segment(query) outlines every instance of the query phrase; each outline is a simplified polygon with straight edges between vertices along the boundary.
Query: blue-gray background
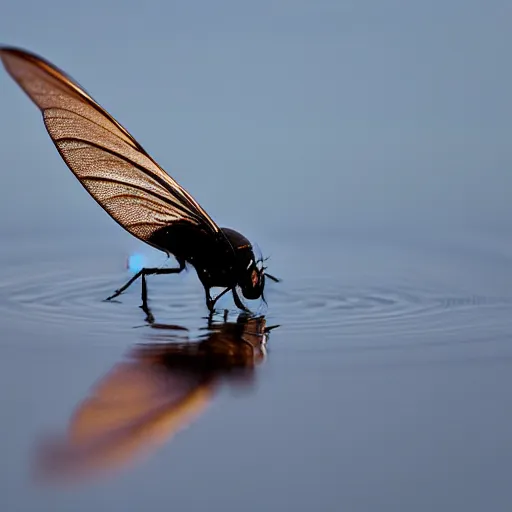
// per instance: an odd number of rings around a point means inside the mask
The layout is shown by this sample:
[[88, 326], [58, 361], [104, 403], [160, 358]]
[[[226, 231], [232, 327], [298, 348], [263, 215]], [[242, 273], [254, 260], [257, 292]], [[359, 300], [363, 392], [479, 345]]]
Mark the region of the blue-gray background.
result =
[[[306, 229], [387, 225], [442, 227], [487, 227], [498, 220], [509, 227], [512, 153], [509, 138], [512, 118], [509, 23], [512, 7], [507, 1], [386, 2], [374, 1], [280, 1], [222, 2], [7, 2], [2, 11], [0, 37], [4, 44], [17, 45], [36, 51], [67, 71], [126, 126], [156, 159], [185, 185], [220, 223], [231, 223], [236, 211], [238, 227], [257, 235], [294, 226]], [[37, 223], [36, 207], [48, 210], [47, 218], [60, 225], [81, 222], [86, 229], [102, 216], [63, 169], [32, 108], [4, 72], [2, 76], [2, 188], [9, 200], [1, 200], [1, 214], [23, 225]], [[12, 206], [28, 200], [34, 205], [33, 211]]]
[[[120, 271], [126, 254], [142, 247], [104, 214], [65, 167], [49, 139], [37, 111], [5, 72], [0, 72], [0, 241], [2, 261], [2, 387], [4, 458], [0, 491], [3, 510], [139, 509], [145, 504], [182, 510], [224, 509], [311, 510], [395, 510], [402, 505], [413, 510], [483, 510], [510, 510], [511, 417], [508, 410], [512, 243], [512, 143], [511, 3], [506, 1], [291, 1], [86, 2], [18, 0], [1, 6], [0, 42], [34, 50], [70, 74], [135, 136], [148, 152], [190, 192], [219, 223], [240, 230], [272, 256], [272, 272], [286, 278], [281, 288], [270, 289], [270, 312], [283, 327], [271, 338], [273, 352], [260, 374], [262, 385], [244, 399], [222, 395], [216, 411], [150, 463], [116, 482], [63, 494], [36, 492], [26, 478], [33, 439], [44, 429], [63, 429], [69, 415], [93, 383], [138, 339], [133, 329], [99, 342], [99, 331], [138, 321], [137, 290], [106, 321], [99, 299], [127, 276]], [[192, 311], [202, 311], [201, 287], [189, 276], [194, 298]], [[158, 283], [161, 302], [172, 293], [172, 285]], [[98, 271], [98, 281], [85, 280]]]

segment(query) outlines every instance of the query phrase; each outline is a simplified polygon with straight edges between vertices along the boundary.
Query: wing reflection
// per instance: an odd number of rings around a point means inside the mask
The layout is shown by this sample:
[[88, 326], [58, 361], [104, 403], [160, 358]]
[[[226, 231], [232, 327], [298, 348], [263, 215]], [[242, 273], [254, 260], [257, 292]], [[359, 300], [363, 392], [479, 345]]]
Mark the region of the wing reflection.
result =
[[254, 367], [264, 359], [268, 331], [264, 317], [250, 317], [241, 314], [236, 322], [211, 323], [204, 334], [194, 341], [189, 341], [184, 328], [153, 324], [151, 331], [156, 342], [137, 346], [130, 351], [126, 360], [118, 364], [95, 386], [90, 395], [79, 406], [73, 415], [65, 435], [42, 442], [36, 453], [36, 475], [44, 480], [62, 479], [67, 480], [120, 468], [155, 449], [200, 415], [209, 403], [219, 382], [226, 379], [236, 383], [251, 383], [254, 376]]

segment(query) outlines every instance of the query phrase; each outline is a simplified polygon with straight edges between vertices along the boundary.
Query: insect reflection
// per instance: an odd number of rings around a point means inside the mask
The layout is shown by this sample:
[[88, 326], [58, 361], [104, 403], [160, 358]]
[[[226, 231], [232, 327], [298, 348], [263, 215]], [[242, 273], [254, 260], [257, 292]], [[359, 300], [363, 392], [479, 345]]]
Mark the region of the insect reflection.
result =
[[189, 341], [184, 327], [153, 324], [158, 342], [136, 346], [130, 352], [126, 360], [117, 364], [93, 389], [91, 393], [77, 408], [64, 435], [44, 441], [37, 446], [35, 461], [36, 477], [44, 481], [73, 480], [118, 469], [155, 450], [201, 414], [212, 399], [218, 384], [226, 379], [233, 384], [252, 384], [254, 377], [254, 369], [265, 357], [268, 334], [272, 327], [267, 327], [264, 317], [250, 317], [241, 313], [236, 322], [210, 323], [205, 334], [194, 341]]

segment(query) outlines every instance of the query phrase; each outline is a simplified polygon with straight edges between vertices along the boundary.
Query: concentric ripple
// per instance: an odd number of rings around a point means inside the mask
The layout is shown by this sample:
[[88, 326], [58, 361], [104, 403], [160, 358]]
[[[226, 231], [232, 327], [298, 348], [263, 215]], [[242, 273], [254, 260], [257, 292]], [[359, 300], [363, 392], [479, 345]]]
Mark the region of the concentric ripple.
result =
[[[63, 270], [51, 263], [37, 267], [20, 265], [10, 267], [9, 275], [0, 277], [0, 313], [14, 321], [36, 324], [73, 324], [77, 326], [87, 325], [89, 330], [102, 333], [122, 330], [143, 324], [145, 315], [138, 307], [140, 303], [140, 282], [135, 284], [116, 300], [108, 302], [103, 300], [131, 277], [127, 272], [117, 272], [111, 275], [96, 273], [84, 274], [84, 269], [71, 269]], [[191, 279], [174, 276], [160, 276], [149, 280], [150, 300], [156, 314], [163, 318], [186, 323], [188, 319], [205, 316], [201, 285], [197, 290]]]
[[287, 328], [291, 333], [306, 330], [325, 336], [346, 334], [366, 336], [370, 333], [381, 335], [388, 334], [413, 336], [441, 332], [446, 333], [470, 330], [476, 327], [487, 329], [497, 328], [501, 325], [509, 324], [508, 318], [512, 318], [512, 297], [496, 297], [470, 294], [465, 295], [440, 288], [428, 288], [408, 283], [396, 282], [386, 286], [347, 286], [335, 279], [327, 280], [305, 280], [274, 291], [269, 299], [272, 305], [274, 316], [286, 319]]
[[[324, 337], [383, 335], [405, 335], [409, 338], [420, 335], [439, 333], [443, 334], [468, 332], [478, 328], [490, 332], [507, 324], [512, 316], [512, 297], [464, 294], [439, 285], [428, 288], [420, 283], [404, 282], [397, 279], [384, 284], [345, 284], [341, 278], [319, 279], [300, 278], [269, 286], [267, 296], [269, 321], [280, 324], [291, 334], [306, 330], [317, 336]], [[8, 275], [0, 276], [0, 314], [14, 321], [51, 324], [86, 326], [89, 332], [103, 333], [124, 330], [144, 324], [144, 314], [140, 309], [140, 283], [136, 283], [116, 301], [104, 302], [105, 298], [131, 277], [127, 272], [99, 273], [74, 265], [64, 270], [57, 263], [47, 262], [36, 265], [20, 263], [10, 266]], [[203, 290], [193, 272], [186, 276], [153, 276], [148, 279], [150, 304], [158, 322], [198, 326], [206, 315]], [[219, 305], [233, 307], [229, 299]]]

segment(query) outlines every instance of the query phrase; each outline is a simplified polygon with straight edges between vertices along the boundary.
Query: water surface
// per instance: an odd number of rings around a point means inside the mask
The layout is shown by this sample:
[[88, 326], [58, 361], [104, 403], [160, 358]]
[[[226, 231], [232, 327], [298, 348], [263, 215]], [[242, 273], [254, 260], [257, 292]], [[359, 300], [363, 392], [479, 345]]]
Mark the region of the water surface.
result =
[[[66, 235], [48, 232], [27, 237], [5, 234], [0, 264], [0, 320], [2, 333], [0, 367], [1, 438], [3, 456], [1, 510], [140, 510], [146, 506], [191, 510], [217, 509], [230, 510], [358, 510], [507, 509], [512, 503], [508, 473], [512, 456], [512, 418], [509, 395], [512, 363], [511, 245], [501, 236], [422, 237], [409, 234], [340, 234], [314, 238], [307, 244], [294, 235], [268, 237], [273, 255], [269, 266], [284, 282], [268, 286], [268, 308], [261, 306], [267, 325], [281, 324], [269, 333], [265, 350], [240, 357], [222, 348], [243, 372], [234, 376], [231, 366], [207, 375], [179, 370], [146, 372], [136, 351], [180, 343], [191, 349], [209, 334], [201, 286], [193, 274], [149, 278], [149, 294], [157, 322], [172, 327], [158, 330], [146, 324], [139, 306], [140, 288], [135, 285], [114, 304], [101, 301], [130, 276], [123, 267], [127, 253], [115, 237]], [[145, 421], [113, 447], [110, 441], [67, 452], [63, 471], [42, 475], [41, 454], [51, 443], [64, 443], [78, 416], [107, 385], [109, 399], [91, 413], [97, 423], [124, 420], [127, 411]], [[166, 412], [173, 411], [166, 427], [147, 420], [146, 409], [154, 410], [151, 400], [164, 400]], [[133, 247], [160, 264], [166, 258], [133, 242]], [[177, 394], [187, 395], [188, 413], [176, 413]], [[235, 324], [238, 314], [228, 299], [221, 304], [230, 310], [228, 321]], [[85, 452], [88, 471], [72, 471], [84, 463]], [[222, 315], [216, 316], [215, 325], [222, 326]], [[121, 367], [124, 379], [115, 380]]]

